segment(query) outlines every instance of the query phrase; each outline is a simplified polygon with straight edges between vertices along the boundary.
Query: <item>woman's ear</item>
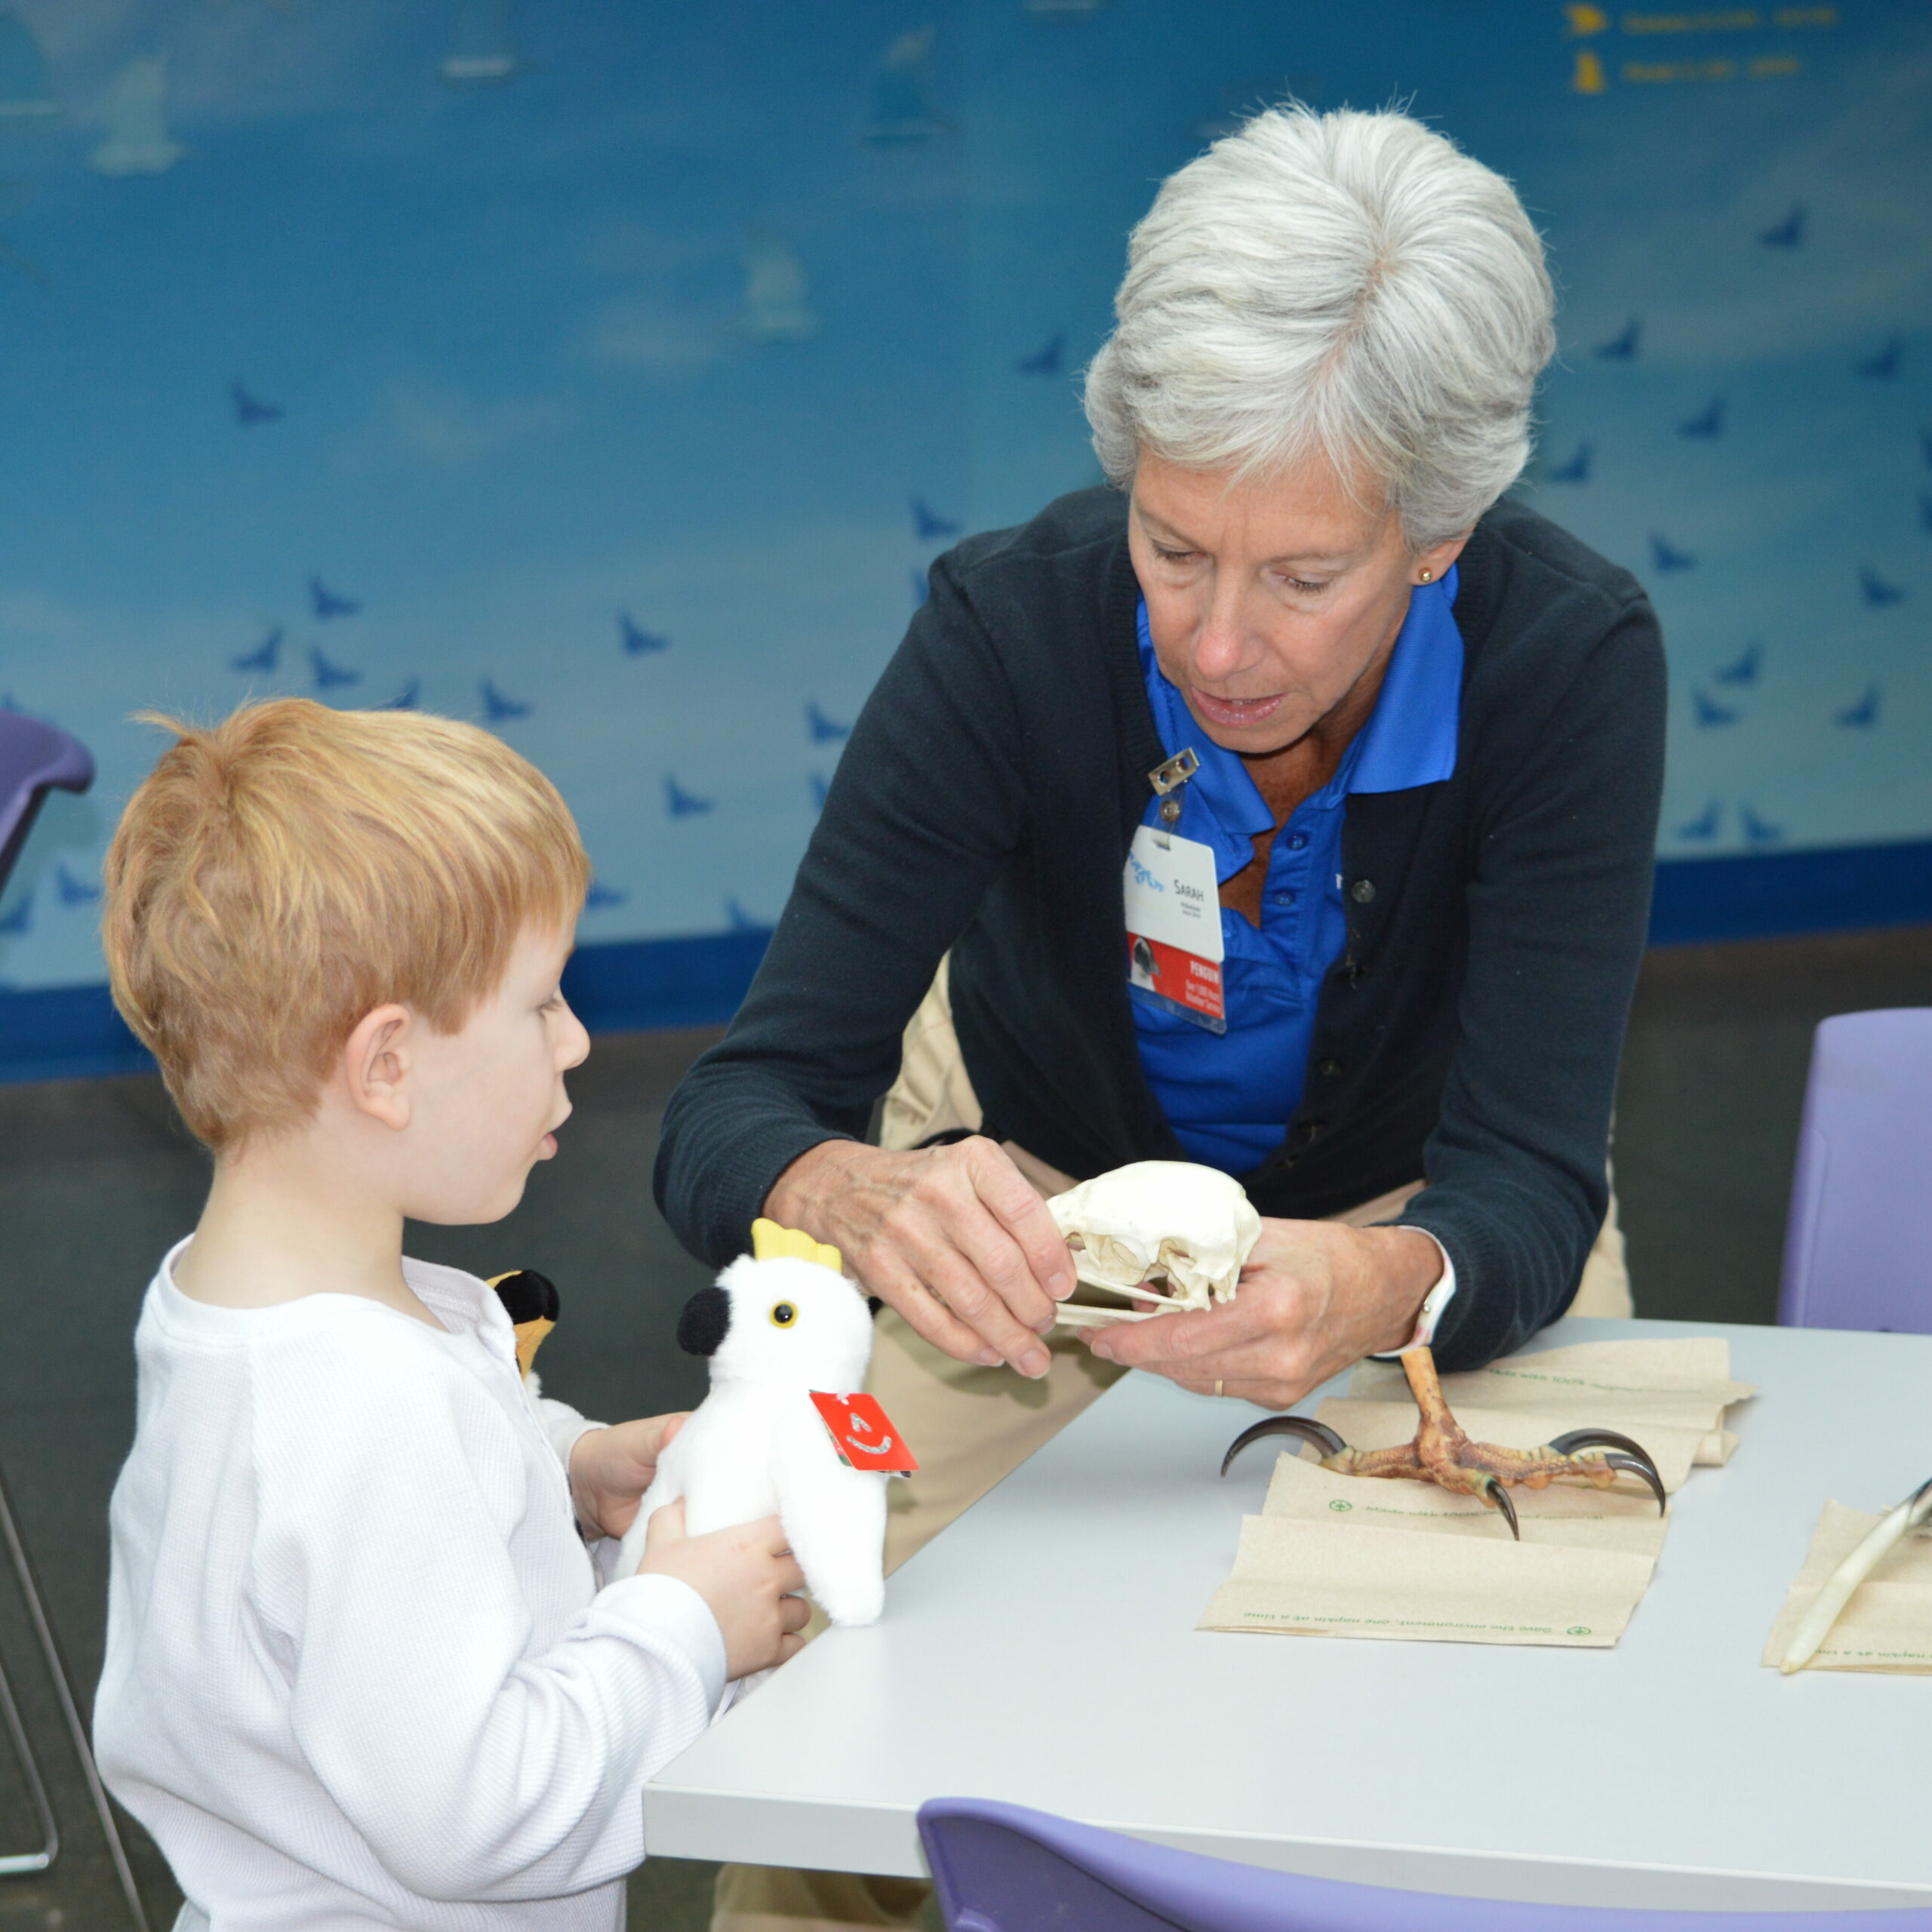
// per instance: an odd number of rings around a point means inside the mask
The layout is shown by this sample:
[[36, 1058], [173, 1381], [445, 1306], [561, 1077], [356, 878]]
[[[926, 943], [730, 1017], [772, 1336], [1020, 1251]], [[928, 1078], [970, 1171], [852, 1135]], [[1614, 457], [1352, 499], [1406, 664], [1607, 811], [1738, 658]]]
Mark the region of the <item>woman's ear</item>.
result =
[[1472, 532], [1472, 529], [1459, 534], [1413, 557], [1411, 574], [1412, 582], [1418, 583], [1439, 582], [1454, 565]]
[[407, 1128], [411, 1115], [413, 1030], [417, 1023], [407, 1008], [393, 1002], [372, 1010], [355, 1026], [343, 1048], [340, 1066], [347, 1097], [356, 1109], [396, 1131]]

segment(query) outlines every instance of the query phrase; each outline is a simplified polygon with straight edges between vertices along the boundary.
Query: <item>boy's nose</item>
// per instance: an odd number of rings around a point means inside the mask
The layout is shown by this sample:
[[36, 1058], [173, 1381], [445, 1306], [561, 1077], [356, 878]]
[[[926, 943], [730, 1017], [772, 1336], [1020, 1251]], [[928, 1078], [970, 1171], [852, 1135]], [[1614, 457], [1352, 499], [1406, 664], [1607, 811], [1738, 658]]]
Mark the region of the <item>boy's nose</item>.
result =
[[580, 1065], [586, 1060], [591, 1047], [589, 1032], [572, 1010], [567, 1008], [568, 1024], [560, 1044], [560, 1067], [565, 1071]]

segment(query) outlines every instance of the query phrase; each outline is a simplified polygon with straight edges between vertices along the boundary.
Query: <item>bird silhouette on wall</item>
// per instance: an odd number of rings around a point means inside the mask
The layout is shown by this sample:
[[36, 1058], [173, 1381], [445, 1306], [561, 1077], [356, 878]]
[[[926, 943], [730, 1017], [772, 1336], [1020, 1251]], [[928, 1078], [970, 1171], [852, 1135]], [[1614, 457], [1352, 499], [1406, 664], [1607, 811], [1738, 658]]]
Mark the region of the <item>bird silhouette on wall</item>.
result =
[[1589, 480], [1593, 459], [1593, 446], [1586, 441], [1580, 445], [1573, 455], [1564, 463], [1552, 467], [1547, 472], [1547, 481], [1558, 483], [1581, 485]]
[[1721, 706], [1701, 689], [1694, 687], [1692, 691], [1696, 721], [1700, 728], [1713, 728], [1736, 723], [1740, 714], [1735, 709]]
[[1872, 729], [1879, 721], [1881, 694], [1880, 686], [1875, 684], [1869, 685], [1857, 703], [1836, 712], [1834, 721], [1840, 728], [1854, 729]]
[[606, 885], [593, 876], [587, 889], [585, 902], [586, 910], [598, 910], [615, 906], [624, 903], [628, 896], [622, 891]]
[[681, 787], [673, 776], [667, 774], [665, 781], [667, 811], [674, 818], [704, 814], [714, 809], [715, 801], [689, 793]]
[[188, 152], [173, 138], [166, 123], [167, 65], [165, 55], [139, 56], [122, 68], [113, 82], [106, 105], [108, 137], [88, 155], [88, 165], [94, 171], [111, 177], [158, 174], [165, 172]]
[[1743, 654], [1734, 661], [1716, 669], [1712, 675], [1716, 681], [1740, 688], [1755, 685], [1763, 660], [1761, 641], [1754, 639], [1749, 643]]
[[1654, 567], [1660, 574], [1681, 571], [1694, 568], [1698, 561], [1695, 555], [1675, 548], [1662, 534], [1654, 534], [1650, 540]]
[[484, 703], [488, 721], [495, 724], [530, 716], [532, 707], [529, 702], [515, 700], [502, 693], [491, 678], [486, 677], [479, 681], [479, 692]]
[[621, 648], [626, 654], [633, 656], [660, 652], [669, 648], [670, 639], [664, 635], [645, 631], [635, 623], [628, 610], [617, 614]]
[[355, 615], [362, 609], [361, 603], [330, 590], [317, 576], [311, 576], [309, 583], [313, 615], [318, 620], [325, 620]]
[[29, 892], [21, 898], [11, 910], [0, 917], [0, 936], [17, 937], [26, 935], [31, 930], [33, 906], [32, 894]]
[[734, 931], [768, 931], [772, 930], [770, 922], [757, 918], [746, 911], [735, 896], [730, 896], [724, 902], [729, 929]]
[[849, 736], [852, 726], [828, 718], [816, 701], [808, 701], [805, 710], [810, 739], [814, 744], [840, 741]]
[[917, 537], [922, 542], [936, 541], [959, 534], [961, 525], [943, 517], [931, 509], [921, 497], [912, 497], [910, 506]]
[[1807, 211], [1795, 202], [1783, 220], [1758, 232], [1757, 240], [1765, 247], [1793, 251], [1801, 246], [1804, 239]]
[[1702, 814], [1676, 828], [1675, 837], [1682, 841], [1711, 841], [1717, 836], [1721, 824], [1722, 809], [1721, 801], [1714, 797], [1708, 803]]
[[1723, 396], [1714, 396], [1703, 411], [1678, 424], [1678, 434], [1685, 438], [1714, 440], [1722, 435], [1726, 405]]
[[254, 649], [231, 658], [232, 666], [238, 672], [272, 672], [276, 669], [284, 635], [283, 626], [278, 625], [271, 626], [260, 643]]
[[1897, 377], [1902, 365], [1903, 345], [1903, 339], [1896, 335], [1890, 338], [1879, 351], [1857, 364], [1858, 375], [1869, 380], [1887, 380]]
[[229, 388], [235, 422], [244, 427], [262, 425], [281, 420], [285, 411], [279, 406], [255, 396], [239, 380], [231, 382]]
[[1059, 374], [1066, 341], [1065, 331], [1057, 332], [1038, 349], [1016, 359], [1014, 367], [1021, 374], [1051, 377]]
[[58, 898], [61, 904], [69, 906], [93, 903], [100, 899], [102, 890], [97, 884], [76, 878], [63, 860], [56, 862], [54, 869]]
[[1598, 358], [1607, 361], [1631, 361], [1637, 358], [1640, 349], [1642, 328], [1641, 319], [1633, 315], [1620, 334], [1595, 346], [1593, 352]]
[[389, 710], [414, 710], [418, 707], [422, 689], [422, 679], [418, 677], [412, 678], [408, 685], [386, 704], [380, 708]]
[[1884, 609], [1903, 601], [1906, 594], [1904, 588], [1886, 582], [1867, 565], [1859, 571], [1862, 601], [1867, 608]]
[[318, 647], [311, 646], [307, 652], [311, 663], [313, 686], [321, 692], [361, 682], [361, 672], [331, 663]]
[[1774, 844], [1782, 841], [1786, 835], [1783, 828], [1763, 820], [1749, 804], [1740, 803], [1738, 809], [1740, 821], [1748, 841], [1753, 845]]

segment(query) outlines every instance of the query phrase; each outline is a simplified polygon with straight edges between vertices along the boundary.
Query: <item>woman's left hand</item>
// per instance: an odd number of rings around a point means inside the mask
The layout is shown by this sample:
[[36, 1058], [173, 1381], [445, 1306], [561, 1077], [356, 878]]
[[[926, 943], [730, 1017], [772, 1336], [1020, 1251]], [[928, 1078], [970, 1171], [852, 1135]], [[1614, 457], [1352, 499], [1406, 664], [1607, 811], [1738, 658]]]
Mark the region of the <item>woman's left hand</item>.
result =
[[654, 1478], [657, 1461], [688, 1417], [687, 1411], [588, 1430], [579, 1436], [571, 1451], [568, 1474], [573, 1501], [580, 1522], [611, 1539], [621, 1538], [635, 1519], [643, 1496]]
[[1273, 1409], [1288, 1408], [1309, 1390], [1370, 1354], [1401, 1349], [1410, 1340], [1425, 1297], [1442, 1275], [1442, 1256], [1432, 1238], [1418, 1229], [1397, 1227], [1355, 1228], [1334, 1222], [1263, 1220], [1262, 1234], [1242, 1274], [1236, 1299], [1204, 1311], [1177, 1313], [1084, 1332], [1089, 1346], [1100, 1358], [1164, 1376], [1197, 1392], [1225, 1394]]

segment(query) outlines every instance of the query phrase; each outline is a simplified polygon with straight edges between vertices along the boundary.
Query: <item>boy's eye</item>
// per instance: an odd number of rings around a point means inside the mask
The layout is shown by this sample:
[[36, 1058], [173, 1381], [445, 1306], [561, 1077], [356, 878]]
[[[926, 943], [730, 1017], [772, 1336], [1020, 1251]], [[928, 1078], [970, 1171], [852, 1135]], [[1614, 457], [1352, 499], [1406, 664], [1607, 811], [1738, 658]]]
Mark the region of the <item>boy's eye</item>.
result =
[[780, 1328], [786, 1328], [793, 1324], [796, 1318], [795, 1307], [788, 1302], [781, 1302], [771, 1308], [770, 1318], [774, 1325]]

